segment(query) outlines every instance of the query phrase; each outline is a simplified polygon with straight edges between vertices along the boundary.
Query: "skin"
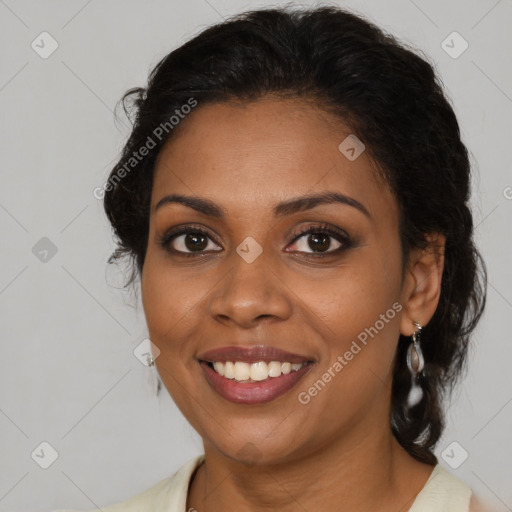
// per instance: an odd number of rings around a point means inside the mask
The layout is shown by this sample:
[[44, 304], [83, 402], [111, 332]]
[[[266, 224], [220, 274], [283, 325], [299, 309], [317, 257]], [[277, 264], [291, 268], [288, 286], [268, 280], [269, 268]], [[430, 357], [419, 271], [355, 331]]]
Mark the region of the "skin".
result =
[[[439, 298], [443, 262], [442, 251], [414, 251], [403, 279], [396, 199], [375, 174], [375, 165], [365, 151], [354, 161], [349, 161], [337, 147], [352, 131], [333, 116], [303, 100], [279, 99], [269, 96], [252, 103], [220, 103], [196, 107], [158, 156], [152, 193], [149, 238], [141, 282], [142, 300], [151, 340], [162, 351], [156, 361], [162, 381], [182, 412], [204, 441], [205, 460], [192, 480], [186, 505], [199, 511], [238, 510], [335, 510], [395, 512], [409, 508], [434, 467], [414, 460], [395, 440], [389, 425], [392, 370], [399, 334], [409, 336], [415, 331], [413, 320], [425, 326], [434, 314]], [[219, 396], [208, 384], [196, 358], [203, 351], [227, 345], [246, 345], [267, 344], [314, 359], [313, 368], [291, 391], [271, 402], [256, 405], [234, 404]], [[403, 307], [306, 406], [298, 402], [297, 393], [308, 390], [365, 329], [373, 325], [396, 301]], [[350, 205], [328, 204], [275, 219], [272, 206], [287, 199], [328, 190], [346, 194], [366, 206], [371, 218]], [[201, 254], [188, 258], [168, 251], [157, 241], [168, 229], [181, 224], [199, 225], [212, 234]], [[345, 251], [314, 260], [315, 244], [308, 244], [308, 234], [295, 239], [299, 229], [324, 223], [346, 230], [354, 244]], [[206, 197], [227, 211], [225, 221], [214, 218], [172, 202], [155, 211], [158, 200], [170, 193]], [[263, 253], [249, 265], [235, 249], [249, 235], [263, 248]], [[194, 245], [185, 246], [182, 234], [169, 247], [192, 253]], [[444, 247], [444, 237], [431, 233], [432, 246]], [[333, 252], [341, 244], [331, 237], [331, 246], [320, 250]]]

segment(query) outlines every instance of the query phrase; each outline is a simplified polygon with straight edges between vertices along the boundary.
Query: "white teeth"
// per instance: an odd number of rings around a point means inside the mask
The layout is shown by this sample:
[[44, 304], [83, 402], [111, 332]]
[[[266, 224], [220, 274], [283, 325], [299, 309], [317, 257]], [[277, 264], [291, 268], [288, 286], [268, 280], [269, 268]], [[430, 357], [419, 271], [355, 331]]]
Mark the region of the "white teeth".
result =
[[224, 366], [223, 364], [219, 362], [215, 362], [214, 364], [214, 368], [216, 372], [220, 374], [222, 376], [224, 376]]
[[291, 371], [291, 363], [286, 362], [282, 364], [282, 368], [281, 370], [283, 374], [289, 374]]
[[271, 377], [279, 377], [281, 374], [281, 370], [282, 366], [281, 362], [273, 361], [268, 364], [268, 376]]
[[231, 360], [226, 362], [214, 362], [213, 365], [215, 371], [220, 375], [226, 378], [240, 381], [262, 381], [268, 379], [269, 377], [273, 378], [288, 374], [303, 367], [306, 363], [295, 363], [272, 361], [268, 363], [261, 361], [252, 364], [241, 361], [232, 362]]
[[234, 377], [236, 381], [248, 380], [250, 377], [250, 366], [248, 363], [237, 361], [234, 365]]
[[[234, 365], [232, 362], [226, 362], [224, 365], [224, 376], [229, 379], [233, 379], [235, 378]], [[218, 364], [222, 366], [222, 362]]]
[[258, 381], [266, 380], [269, 376], [269, 373], [267, 363], [263, 362], [258, 362], [250, 365], [250, 376], [251, 380]]

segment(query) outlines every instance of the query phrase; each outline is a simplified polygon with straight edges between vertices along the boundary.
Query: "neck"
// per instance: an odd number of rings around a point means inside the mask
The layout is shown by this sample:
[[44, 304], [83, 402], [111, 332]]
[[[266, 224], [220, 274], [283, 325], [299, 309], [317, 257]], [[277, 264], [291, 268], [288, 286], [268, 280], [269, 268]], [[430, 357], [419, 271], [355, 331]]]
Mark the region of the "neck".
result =
[[262, 464], [246, 465], [224, 455], [211, 445], [205, 443], [205, 462], [198, 470], [192, 482], [186, 508], [194, 508], [199, 511], [234, 510], [238, 509], [256, 512], [279, 509], [284, 512], [296, 511], [298, 506], [305, 510], [336, 510], [365, 511], [373, 508], [383, 512], [387, 511], [408, 510], [410, 506], [430, 475], [433, 466], [422, 463], [413, 458], [399, 445], [390, 430], [376, 429], [372, 432], [360, 425], [350, 434], [340, 435], [334, 442], [330, 442], [320, 449], [316, 447], [314, 452], [276, 464]]

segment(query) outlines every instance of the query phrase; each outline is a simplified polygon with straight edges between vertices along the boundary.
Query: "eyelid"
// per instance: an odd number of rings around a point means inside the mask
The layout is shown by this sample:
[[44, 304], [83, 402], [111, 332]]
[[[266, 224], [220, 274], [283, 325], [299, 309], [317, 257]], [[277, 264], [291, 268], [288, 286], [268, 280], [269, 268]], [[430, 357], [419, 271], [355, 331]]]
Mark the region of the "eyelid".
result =
[[334, 237], [334, 235], [348, 240], [350, 237], [348, 233], [343, 229], [330, 224], [325, 222], [321, 222], [316, 224], [305, 227], [295, 231], [292, 230], [292, 234], [288, 236], [293, 236], [292, 242], [305, 235], [317, 232], [318, 233], [324, 233], [329, 234]]
[[289, 245], [295, 244], [300, 239], [307, 235], [318, 233], [325, 234], [334, 239], [341, 245], [337, 249], [325, 251], [326, 252], [319, 252], [289, 251], [316, 257], [325, 257], [339, 254], [345, 250], [352, 247], [354, 244], [352, 239], [346, 231], [333, 225], [326, 223], [321, 223], [310, 226], [301, 229], [294, 235], [292, 240]]
[[[189, 254], [193, 255], [195, 252], [185, 252], [168, 249], [172, 241], [173, 241], [180, 236], [186, 235], [190, 233], [198, 233], [207, 237], [220, 247], [221, 244], [216, 240], [216, 236], [212, 235], [211, 230], [199, 224], [180, 224], [165, 231], [162, 235], [157, 237], [157, 243], [170, 252], [174, 254], [188, 255]], [[197, 251], [196, 254], [206, 254], [203, 252]]]

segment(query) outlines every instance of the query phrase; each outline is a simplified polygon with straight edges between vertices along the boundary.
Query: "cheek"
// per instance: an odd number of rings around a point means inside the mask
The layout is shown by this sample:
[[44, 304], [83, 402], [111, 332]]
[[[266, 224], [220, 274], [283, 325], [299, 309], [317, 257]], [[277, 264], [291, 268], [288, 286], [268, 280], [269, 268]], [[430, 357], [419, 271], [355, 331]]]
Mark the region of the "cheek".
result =
[[190, 400], [190, 396], [200, 396], [197, 377], [200, 372], [196, 362], [192, 355], [192, 347], [186, 341], [198, 325], [198, 310], [204, 291], [192, 284], [197, 284], [190, 276], [185, 279], [183, 273], [178, 272], [160, 259], [159, 255], [154, 255], [147, 253], [141, 281], [141, 297], [150, 339], [160, 349], [160, 354], [156, 361], [158, 372], [166, 388], [179, 408], [200, 432], [200, 425], [196, 417], [201, 411]]
[[[344, 374], [343, 378], [335, 379], [334, 387], [339, 386], [345, 390], [357, 388], [357, 393], [374, 393], [380, 382], [385, 382], [391, 377], [392, 365], [399, 334], [401, 304], [399, 303], [401, 270], [399, 247], [390, 242], [386, 247], [383, 243], [365, 247], [327, 279], [317, 281], [314, 286], [307, 286], [305, 282], [298, 279], [293, 289], [304, 304], [304, 314], [315, 321], [318, 331], [324, 339], [325, 345], [324, 357], [317, 378], [330, 369], [337, 375]], [[331, 367], [340, 355], [344, 359], [342, 370], [337, 366], [338, 372]], [[368, 381], [367, 376], [373, 376], [373, 381]]]
[[296, 278], [292, 288], [303, 304], [324, 324], [329, 338], [339, 337], [340, 342], [350, 336], [355, 336], [364, 329], [374, 324], [400, 297], [400, 267], [395, 257], [388, 253], [379, 253], [375, 251], [365, 250], [356, 255], [329, 276], [315, 281]]
[[204, 289], [199, 287], [190, 272], [182, 272], [169, 266], [160, 255], [147, 253], [141, 281], [141, 295], [144, 312], [151, 340], [158, 346], [162, 353], [171, 352], [175, 354], [181, 350], [185, 344], [180, 342], [183, 333], [190, 329], [190, 323], [197, 320], [197, 310], [200, 306], [201, 298], [204, 293]]

